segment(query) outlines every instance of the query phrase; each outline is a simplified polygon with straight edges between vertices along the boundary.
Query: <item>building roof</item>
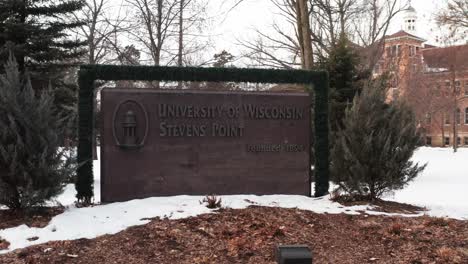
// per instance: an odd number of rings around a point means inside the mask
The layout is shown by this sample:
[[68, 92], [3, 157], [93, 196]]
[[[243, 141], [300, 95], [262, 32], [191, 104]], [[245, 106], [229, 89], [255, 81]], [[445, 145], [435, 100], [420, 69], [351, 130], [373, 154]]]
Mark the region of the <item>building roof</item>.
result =
[[411, 6], [411, 3], [410, 5], [406, 10], [406, 11], [411, 12], [416, 12], [415, 8]]
[[425, 44], [424, 47], [424, 49], [435, 48], [437, 48], [437, 46], [429, 44]]
[[385, 36], [386, 40], [389, 40], [401, 38], [406, 38], [404, 37], [411, 38], [417, 40], [421, 42], [425, 42], [426, 40], [411, 34], [403, 30], [401, 30], [391, 35], [387, 36]]
[[429, 68], [440, 68], [451, 69], [453, 66], [455, 70], [468, 70], [468, 44], [463, 45], [453, 46], [439, 48], [430, 48], [422, 50], [424, 61]]

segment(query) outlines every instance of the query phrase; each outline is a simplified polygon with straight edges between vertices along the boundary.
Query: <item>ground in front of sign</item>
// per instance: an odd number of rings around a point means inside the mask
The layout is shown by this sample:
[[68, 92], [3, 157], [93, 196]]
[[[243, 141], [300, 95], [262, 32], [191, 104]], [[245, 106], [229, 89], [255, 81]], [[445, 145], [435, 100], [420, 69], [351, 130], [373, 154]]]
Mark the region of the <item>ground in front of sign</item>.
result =
[[[466, 176], [468, 149], [461, 149], [455, 154], [450, 149], [422, 148], [415, 153], [414, 161], [428, 164], [426, 170], [406, 188], [384, 198], [401, 203], [384, 202], [376, 206], [366, 204], [344, 205], [331, 201], [329, 196], [318, 199], [295, 195], [273, 195], [263, 196], [247, 195], [221, 196], [224, 209], [212, 211], [200, 203], [204, 196], [187, 196], [157, 197], [83, 208], [74, 207], [75, 193], [74, 185], [69, 185], [57, 201], [68, 207], [53, 218], [54, 212], [39, 221], [27, 222], [20, 219], [3, 218], [8, 215], [1, 207], [0, 224], [7, 220], [11, 223], [0, 227], [0, 263], [115, 263], [145, 263], [150, 259], [158, 263], [273, 263], [274, 246], [278, 243], [287, 244], [296, 243], [309, 245], [316, 256], [317, 263], [467, 263], [468, 212], [466, 187], [468, 183]], [[95, 194], [99, 198], [99, 162], [95, 167]], [[428, 210], [420, 213], [420, 208], [402, 204], [407, 203], [423, 206]], [[439, 218], [445, 216], [452, 218]]]
[[51, 242], [22, 249], [0, 256], [0, 263], [69, 263], [252, 263], [259, 264], [274, 263], [274, 248], [279, 244], [304, 244], [310, 247], [314, 256], [314, 263], [468, 263], [468, 253], [466, 242], [468, 230], [468, 222], [450, 219], [423, 217], [396, 217], [363, 215], [329, 214], [319, 214], [304, 210], [253, 206], [246, 209], [224, 209], [215, 214], [205, 214], [195, 217], [173, 220], [156, 218], [144, 225], [133, 227], [113, 235], [107, 235], [92, 239], [85, 239]]

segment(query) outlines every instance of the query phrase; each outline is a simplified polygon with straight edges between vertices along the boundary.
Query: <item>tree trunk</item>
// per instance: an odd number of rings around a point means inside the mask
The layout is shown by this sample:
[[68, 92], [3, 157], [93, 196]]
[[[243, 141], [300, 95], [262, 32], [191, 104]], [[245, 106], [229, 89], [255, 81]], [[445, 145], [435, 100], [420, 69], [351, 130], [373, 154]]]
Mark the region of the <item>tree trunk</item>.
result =
[[[441, 124], [441, 128], [442, 142], [441, 140], [442, 144], [442, 147], [445, 147], [445, 133], [444, 122], [445, 122], [443, 118]], [[443, 113], [444, 115], [446, 114], [444, 113]]]
[[375, 186], [374, 182], [371, 182], [369, 187], [370, 195], [370, 200], [373, 201], [374, 201], [374, 200], [376, 197], [376, 193]]
[[[183, 44], [183, 16], [184, 4], [184, 0], [180, 0], [180, 4], [179, 23], [179, 36], [178, 62], [178, 66], [181, 67], [182, 67]], [[182, 81], [179, 81], [178, 84], [178, 89], [182, 89]]]
[[160, 58], [162, 46], [163, 33], [162, 30], [163, 16], [162, 11], [163, 13], [163, 0], [158, 0], [157, 5], [157, 30], [156, 35], [157, 43], [155, 53], [155, 65], [158, 66], [160, 65]]
[[453, 110], [453, 121], [454, 119], [452, 130], [453, 128], [453, 148], [454, 152], [457, 152], [458, 144], [458, 135], [457, 130], [458, 120], [457, 109], [457, 105], [456, 98], [455, 98], [453, 107], [452, 112]]
[[[19, 53], [15, 55], [18, 64], [19, 72], [24, 75], [26, 69], [25, 64], [25, 52], [26, 36], [24, 32], [24, 28], [26, 27], [26, 16], [27, 18], [26, 8], [28, 4], [28, 0], [23, 0], [23, 3], [20, 8], [20, 23], [23, 27], [23, 32], [20, 32], [18, 38], [18, 43], [13, 43], [21, 47], [18, 51]], [[14, 52], [14, 50], [11, 51]]]
[[311, 38], [311, 34], [309, 16], [308, 9], [307, 0], [297, 0], [296, 5], [297, 25], [300, 44], [301, 50], [301, 60], [303, 69], [312, 69], [313, 65], [313, 54]]
[[452, 110], [453, 114], [453, 148], [454, 152], [457, 152], [458, 144], [458, 138], [457, 127], [459, 119], [457, 113], [457, 94], [458, 96], [457, 88], [455, 84], [455, 71], [453, 65], [452, 68], [452, 77], [451, 84], [452, 82], [453, 102], [453, 106]]

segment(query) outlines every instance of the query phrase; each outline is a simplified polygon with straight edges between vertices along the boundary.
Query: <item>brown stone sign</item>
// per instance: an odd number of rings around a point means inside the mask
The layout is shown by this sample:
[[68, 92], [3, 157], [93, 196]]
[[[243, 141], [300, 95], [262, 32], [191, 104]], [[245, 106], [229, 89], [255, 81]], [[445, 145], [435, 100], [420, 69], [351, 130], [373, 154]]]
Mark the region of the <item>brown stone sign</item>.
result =
[[106, 89], [102, 90], [101, 169], [101, 198], [103, 202], [123, 201], [154, 196], [224, 194], [289, 194], [310, 195], [309, 174], [310, 99], [307, 93], [223, 92], [214, 92], [137, 89]]

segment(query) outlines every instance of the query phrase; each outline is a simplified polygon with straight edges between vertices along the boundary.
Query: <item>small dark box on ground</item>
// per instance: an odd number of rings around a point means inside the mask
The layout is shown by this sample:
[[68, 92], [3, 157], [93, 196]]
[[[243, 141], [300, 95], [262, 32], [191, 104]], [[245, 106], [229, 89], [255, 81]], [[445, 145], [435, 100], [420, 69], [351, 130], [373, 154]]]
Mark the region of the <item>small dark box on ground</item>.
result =
[[277, 255], [277, 264], [312, 264], [312, 254], [310, 250], [307, 246], [303, 245], [281, 245], [277, 247], [276, 257]]

